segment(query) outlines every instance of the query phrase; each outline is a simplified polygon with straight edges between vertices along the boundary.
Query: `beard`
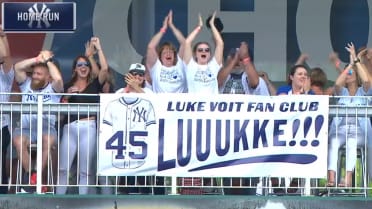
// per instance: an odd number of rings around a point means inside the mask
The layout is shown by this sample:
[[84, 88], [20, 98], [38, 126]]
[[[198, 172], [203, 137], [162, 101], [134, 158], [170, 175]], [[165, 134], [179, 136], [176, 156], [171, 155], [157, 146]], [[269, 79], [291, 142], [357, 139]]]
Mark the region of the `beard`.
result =
[[34, 90], [38, 90], [43, 88], [43, 86], [44, 88], [47, 82], [46, 81], [38, 80], [33, 79], [31, 82], [31, 88]]

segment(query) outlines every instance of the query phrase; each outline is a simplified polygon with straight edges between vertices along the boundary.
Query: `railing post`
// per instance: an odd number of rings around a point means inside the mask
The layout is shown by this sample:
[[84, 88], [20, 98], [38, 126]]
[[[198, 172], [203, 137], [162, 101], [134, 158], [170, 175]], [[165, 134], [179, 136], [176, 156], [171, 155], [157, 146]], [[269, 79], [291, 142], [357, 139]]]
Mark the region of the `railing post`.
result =
[[172, 181], [171, 186], [171, 193], [172, 195], [176, 195], [177, 193], [177, 177], [176, 176], [172, 176], [172, 178], [171, 183]]
[[36, 190], [37, 194], [41, 194], [42, 180], [42, 143], [43, 145], [42, 136], [42, 131], [43, 125], [42, 127], [43, 115], [43, 94], [38, 94], [37, 97], [37, 157], [36, 161], [37, 171], [37, 179]]
[[308, 178], [305, 178], [304, 193], [305, 196], [310, 196], [311, 194], [311, 178], [307, 177]]

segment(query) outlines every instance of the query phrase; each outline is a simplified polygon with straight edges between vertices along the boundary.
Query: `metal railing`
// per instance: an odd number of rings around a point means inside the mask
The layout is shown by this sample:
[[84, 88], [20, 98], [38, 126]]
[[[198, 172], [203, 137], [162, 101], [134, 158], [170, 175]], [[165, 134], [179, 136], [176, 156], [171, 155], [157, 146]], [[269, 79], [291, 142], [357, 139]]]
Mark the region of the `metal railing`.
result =
[[[307, 179], [276, 177], [268, 177], [252, 178], [248, 177], [236, 178], [216, 177], [210, 178], [194, 177], [183, 178], [175, 176], [171, 177], [153, 176], [127, 176], [119, 177], [113, 176], [107, 177], [88, 174], [93, 182], [87, 185], [90, 194], [100, 193], [105, 194], [217, 194], [231, 195], [235, 194], [268, 195], [355, 195], [368, 196], [372, 189], [369, 185], [367, 166], [368, 153], [367, 144], [372, 136], [367, 136], [364, 149], [358, 151], [358, 161], [353, 178], [353, 187], [343, 188], [336, 186], [331, 188], [326, 186], [326, 179]], [[40, 172], [36, 172], [36, 182], [29, 179], [33, 171], [23, 171], [20, 158], [12, 144], [14, 143], [12, 133], [15, 128], [19, 126], [19, 119], [21, 114], [36, 114], [39, 119], [43, 114], [56, 115], [58, 120], [56, 126], [58, 142], [59, 142], [63, 131], [63, 118], [73, 114], [79, 114], [99, 117], [100, 104], [71, 104], [67, 103], [45, 104], [41, 102], [34, 104], [23, 104], [19, 102], [0, 103], [0, 116], [9, 115], [10, 119], [9, 129], [11, 134], [11, 139], [6, 158], [6, 174], [9, 179], [9, 183], [0, 185], [9, 187], [9, 193], [35, 192], [40, 193], [56, 193], [56, 188], [68, 185], [67, 194], [78, 193], [79, 187], [79, 161], [75, 159], [72, 167], [68, 171], [68, 184], [59, 184], [59, 164], [60, 148], [57, 142], [48, 153], [48, 168], [44, 175]], [[339, 116], [371, 119], [372, 115], [372, 106], [368, 105], [364, 106], [348, 107], [329, 104], [329, 119]], [[41, 149], [43, 140], [37, 140], [37, 144], [28, 148], [32, 155], [30, 160], [33, 170], [42, 171], [42, 154]], [[42, 120], [38, 120], [37, 129], [37, 138], [42, 139]], [[98, 139], [99, 128], [97, 124], [96, 133]], [[340, 155], [341, 164], [345, 158]], [[38, 101], [43, 101], [40, 93]]]

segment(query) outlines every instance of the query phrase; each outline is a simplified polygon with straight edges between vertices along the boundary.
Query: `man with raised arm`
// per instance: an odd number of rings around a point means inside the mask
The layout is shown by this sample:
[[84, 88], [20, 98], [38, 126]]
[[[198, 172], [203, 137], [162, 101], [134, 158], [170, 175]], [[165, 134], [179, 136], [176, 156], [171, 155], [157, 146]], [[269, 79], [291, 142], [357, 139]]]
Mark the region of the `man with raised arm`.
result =
[[[52, 60], [53, 52], [44, 50], [46, 51], [41, 51], [37, 57], [26, 59], [15, 64], [15, 79], [22, 93], [22, 103], [38, 103], [38, 94], [42, 94], [43, 103], [59, 103], [61, 96], [54, 93], [62, 93], [64, 89], [63, 86], [63, 80], [59, 70]], [[21, 117], [20, 126], [16, 128], [13, 133], [13, 144], [16, 149], [18, 157], [22, 164], [24, 170], [28, 175], [34, 170], [30, 166], [30, 157], [29, 148], [30, 144], [37, 142], [37, 125], [38, 119], [36, 114], [22, 114]], [[44, 114], [43, 113], [42, 120], [42, 169], [44, 171], [47, 165], [48, 155], [51, 148], [55, 143], [57, 137], [57, 133], [55, 127], [56, 115]], [[31, 174], [37, 176], [33, 173]]]

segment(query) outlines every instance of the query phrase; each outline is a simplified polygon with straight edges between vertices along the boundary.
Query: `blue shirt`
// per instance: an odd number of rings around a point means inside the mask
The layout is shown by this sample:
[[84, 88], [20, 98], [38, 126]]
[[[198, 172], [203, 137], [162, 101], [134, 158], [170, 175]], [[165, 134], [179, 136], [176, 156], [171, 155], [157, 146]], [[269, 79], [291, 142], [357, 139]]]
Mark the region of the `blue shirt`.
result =
[[[290, 85], [286, 85], [284, 86], [280, 86], [277, 90], [277, 95], [284, 94], [282, 93], [288, 94], [292, 94], [292, 86]], [[315, 95], [315, 94], [311, 89], [307, 94], [311, 95]]]

